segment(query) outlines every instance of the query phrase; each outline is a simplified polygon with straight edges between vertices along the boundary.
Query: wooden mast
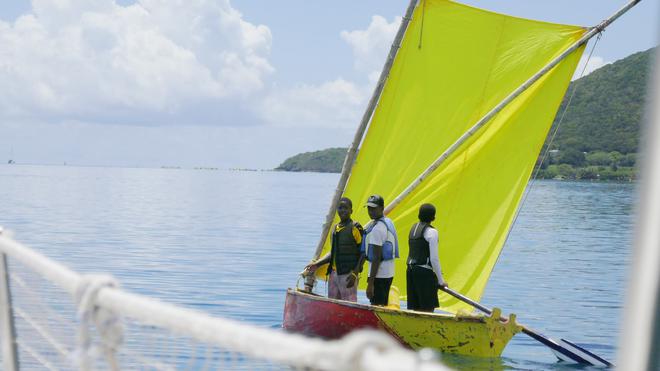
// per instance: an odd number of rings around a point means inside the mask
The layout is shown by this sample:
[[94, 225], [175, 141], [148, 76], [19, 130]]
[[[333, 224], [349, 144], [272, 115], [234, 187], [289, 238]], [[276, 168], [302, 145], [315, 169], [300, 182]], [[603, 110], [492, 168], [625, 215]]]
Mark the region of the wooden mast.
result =
[[392, 66], [401, 44], [401, 42], [410, 22], [417, 0], [411, 0], [402, 21], [391, 47], [387, 59], [380, 76], [378, 83], [375, 88], [368, 105], [363, 115], [359, 126], [355, 134], [353, 141], [348, 150], [342, 166], [342, 172], [332, 200], [330, 206], [315, 253], [313, 258], [314, 260], [318, 258], [323, 248], [336, 213], [337, 205], [345, 189], [346, 185], [357, 155], [357, 151], [377, 104]]

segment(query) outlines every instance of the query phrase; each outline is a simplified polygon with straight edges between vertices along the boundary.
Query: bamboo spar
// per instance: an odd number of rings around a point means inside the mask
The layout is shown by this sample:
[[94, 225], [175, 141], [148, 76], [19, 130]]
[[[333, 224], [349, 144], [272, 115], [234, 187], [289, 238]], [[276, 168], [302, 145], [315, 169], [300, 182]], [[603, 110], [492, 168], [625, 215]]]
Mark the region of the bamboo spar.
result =
[[385, 208], [384, 213], [387, 214], [397, 206], [431, 174], [436, 169], [450, 156], [455, 152], [471, 137], [482, 127], [489, 123], [492, 118], [511, 102], [547, 73], [565, 58], [581, 46], [589, 41], [593, 37], [601, 32], [614, 21], [642, 0], [632, 0], [611, 16], [596, 26], [591, 28], [586, 34], [540, 70], [505, 98], [496, 106], [485, 115], [466, 132], [460, 137], [443, 153], [417, 178], [405, 189]]
[[418, 0], [411, 0], [390, 49], [387, 59], [380, 76], [377, 84], [356, 132], [353, 140], [347, 152], [342, 168], [342, 172], [325, 221], [322, 228], [322, 233], [314, 255], [313, 260], [318, 259], [326, 240], [334, 218], [339, 200], [344, 191], [357, 154], [357, 150], [369, 123], [385, 84], [404, 35], [409, 23]]

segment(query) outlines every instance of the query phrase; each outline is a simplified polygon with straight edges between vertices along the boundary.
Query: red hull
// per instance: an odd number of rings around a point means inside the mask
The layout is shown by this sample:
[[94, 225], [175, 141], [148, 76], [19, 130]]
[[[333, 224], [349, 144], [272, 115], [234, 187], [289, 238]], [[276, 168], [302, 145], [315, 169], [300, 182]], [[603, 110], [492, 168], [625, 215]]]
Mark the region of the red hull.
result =
[[333, 302], [326, 298], [318, 297], [310, 298], [309, 296], [295, 295], [287, 293], [284, 311], [283, 328], [290, 331], [301, 333], [311, 336], [318, 336], [330, 339], [337, 339], [356, 329], [365, 328], [382, 328], [378, 319], [371, 310], [345, 302], [341, 304]]

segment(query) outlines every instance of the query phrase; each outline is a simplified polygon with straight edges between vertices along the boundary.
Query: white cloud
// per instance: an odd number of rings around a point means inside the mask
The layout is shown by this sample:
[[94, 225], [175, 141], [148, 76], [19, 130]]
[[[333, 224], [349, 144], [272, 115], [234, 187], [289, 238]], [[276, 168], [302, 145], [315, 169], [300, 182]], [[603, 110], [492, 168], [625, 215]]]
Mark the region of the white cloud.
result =
[[375, 15], [366, 29], [340, 32], [340, 37], [351, 47], [354, 58], [354, 68], [366, 78], [362, 83], [348, 81], [341, 78], [315, 85], [302, 84], [292, 88], [275, 90], [262, 102], [261, 113], [264, 120], [275, 125], [288, 127], [301, 126], [331, 127], [338, 128], [354, 128], [358, 125], [381, 71], [391, 44], [401, 21], [399, 16], [390, 23], [383, 17]]
[[290, 86], [275, 86], [267, 80], [274, 71], [269, 61], [272, 36], [269, 27], [249, 23], [225, 0], [140, 0], [129, 6], [118, 5], [115, 0], [33, 0], [31, 12], [11, 22], [0, 22], [0, 85], [7, 88], [0, 90], [0, 122], [38, 122], [158, 125], [175, 124], [240, 124], [263, 123], [280, 127], [353, 128], [358, 124], [400, 22], [400, 17], [390, 22], [380, 16], [373, 16], [366, 29], [342, 31], [339, 35], [353, 51], [355, 68], [364, 78], [359, 82], [336, 77], [319, 84], [300, 83]]
[[0, 22], [0, 107], [0, 119], [58, 121], [66, 120], [161, 123], [181, 120], [191, 112], [208, 111], [208, 118], [217, 118], [219, 109], [228, 105], [236, 106], [264, 89], [266, 77], [274, 71], [268, 60], [271, 44], [271, 34], [268, 27], [247, 23], [228, 1], [196, 0], [192, 1], [142, 0], [130, 6], [120, 6], [113, 0], [33, 0], [31, 13], [21, 16], [12, 23]]
[[[604, 60], [604, 58], [597, 56], [592, 56], [587, 63], [588, 55], [583, 55], [577, 67], [572, 79], [573, 80], [580, 78], [589, 74], [595, 70], [600, 68], [607, 64], [611, 63]], [[586, 68], [584, 67], [586, 63]], [[582, 72], [584, 69], [584, 73]]]
[[340, 78], [318, 85], [308, 85], [302, 84], [290, 89], [276, 91], [264, 100], [261, 109], [263, 119], [277, 126], [287, 127], [304, 126], [317, 126], [341, 128], [352, 128], [356, 126], [364, 108], [364, 103], [370, 92], [367, 88]]
[[341, 36], [352, 48], [355, 59], [354, 64], [356, 69], [362, 72], [369, 74], [372, 80], [375, 74], [376, 79], [381, 71], [393, 40], [401, 22], [401, 17], [397, 17], [391, 22], [387, 22], [387, 20], [381, 16], [376, 15], [372, 17], [370, 25], [364, 30], [342, 31]]

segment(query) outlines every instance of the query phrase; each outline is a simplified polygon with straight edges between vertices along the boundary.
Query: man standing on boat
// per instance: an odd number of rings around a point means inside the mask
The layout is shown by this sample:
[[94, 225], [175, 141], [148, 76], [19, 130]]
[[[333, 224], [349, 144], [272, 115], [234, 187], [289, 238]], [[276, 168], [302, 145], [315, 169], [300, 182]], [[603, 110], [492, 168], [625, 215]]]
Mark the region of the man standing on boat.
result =
[[352, 208], [352, 201], [345, 197], [340, 199], [337, 209], [337, 213], [340, 219], [333, 229], [331, 242], [331, 251], [322, 258], [308, 265], [305, 269], [313, 272], [322, 265], [331, 263], [328, 269], [328, 298], [343, 300], [357, 302], [357, 297], [358, 275], [362, 268], [364, 260], [360, 247], [362, 242], [363, 227], [358, 223], [351, 220]]
[[407, 261], [407, 292], [408, 296], [407, 307], [410, 310], [433, 312], [435, 308], [439, 306], [437, 291], [440, 286], [444, 287], [448, 286], [444, 281], [438, 256], [438, 232], [430, 223], [435, 220], [436, 208], [431, 204], [422, 204], [418, 214], [419, 222], [413, 225], [409, 234], [409, 253]]
[[373, 195], [368, 198], [366, 205], [368, 208], [368, 213], [372, 220], [366, 228], [365, 254], [369, 263], [369, 274], [366, 294], [372, 305], [388, 305], [390, 287], [393, 279], [395, 269], [394, 264], [394, 259], [399, 257], [398, 246], [398, 242], [393, 222], [383, 214], [384, 210], [384, 199], [379, 195]]

